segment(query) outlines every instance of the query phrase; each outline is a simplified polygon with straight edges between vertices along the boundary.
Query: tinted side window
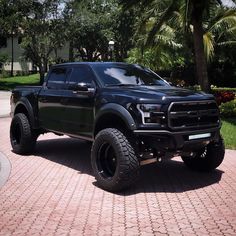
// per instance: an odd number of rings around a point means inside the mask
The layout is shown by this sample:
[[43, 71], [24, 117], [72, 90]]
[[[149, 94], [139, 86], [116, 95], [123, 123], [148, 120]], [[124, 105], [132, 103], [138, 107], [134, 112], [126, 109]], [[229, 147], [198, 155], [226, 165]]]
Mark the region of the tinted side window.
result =
[[50, 73], [47, 85], [48, 88], [55, 89], [60, 89], [64, 87], [66, 79], [67, 72], [66, 68], [54, 68], [56, 69], [52, 69], [51, 73]]
[[71, 84], [86, 83], [91, 83], [93, 79], [93, 74], [91, 70], [88, 66], [77, 66], [75, 67], [74, 67], [71, 74], [69, 83]]

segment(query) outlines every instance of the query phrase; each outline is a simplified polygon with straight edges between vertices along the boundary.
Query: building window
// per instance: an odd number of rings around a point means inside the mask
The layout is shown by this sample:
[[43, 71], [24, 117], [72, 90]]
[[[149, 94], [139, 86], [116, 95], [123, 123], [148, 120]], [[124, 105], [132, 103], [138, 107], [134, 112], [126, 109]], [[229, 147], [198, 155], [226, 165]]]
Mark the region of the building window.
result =
[[0, 36], [0, 48], [6, 48], [7, 46], [7, 38], [3, 36]]

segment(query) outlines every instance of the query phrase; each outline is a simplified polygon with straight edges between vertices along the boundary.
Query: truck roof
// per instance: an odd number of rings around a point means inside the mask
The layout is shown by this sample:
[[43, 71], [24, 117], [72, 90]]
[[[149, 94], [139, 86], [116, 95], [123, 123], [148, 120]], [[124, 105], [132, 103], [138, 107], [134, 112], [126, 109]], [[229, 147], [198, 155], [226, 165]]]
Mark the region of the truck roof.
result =
[[128, 63], [120, 62], [66, 62], [68, 63], [64, 63], [52, 65], [52, 67], [62, 66], [79, 65], [91, 65], [89, 66], [96, 65], [102, 65], [106, 64], [109, 65], [128, 65]]

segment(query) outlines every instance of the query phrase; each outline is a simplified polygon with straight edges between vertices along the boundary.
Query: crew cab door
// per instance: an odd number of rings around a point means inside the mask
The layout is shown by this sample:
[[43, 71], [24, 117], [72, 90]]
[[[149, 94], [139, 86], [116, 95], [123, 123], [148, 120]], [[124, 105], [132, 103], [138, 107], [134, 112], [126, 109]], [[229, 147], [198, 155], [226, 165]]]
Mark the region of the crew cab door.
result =
[[67, 90], [65, 92], [65, 124], [64, 128], [66, 133], [72, 136], [81, 137], [89, 139], [93, 137], [94, 110], [95, 96], [94, 97], [95, 92], [95, 87], [96, 87], [94, 79], [94, 75], [91, 69], [88, 65], [76, 65], [72, 67], [72, 71], [68, 80], [67, 86]]
[[39, 120], [42, 127], [52, 131], [63, 132], [63, 128], [65, 120], [65, 108], [63, 104], [66, 87], [66, 79], [72, 70], [66, 67], [57, 67], [52, 69], [47, 80], [39, 94], [39, 99], [38, 97], [39, 105]]

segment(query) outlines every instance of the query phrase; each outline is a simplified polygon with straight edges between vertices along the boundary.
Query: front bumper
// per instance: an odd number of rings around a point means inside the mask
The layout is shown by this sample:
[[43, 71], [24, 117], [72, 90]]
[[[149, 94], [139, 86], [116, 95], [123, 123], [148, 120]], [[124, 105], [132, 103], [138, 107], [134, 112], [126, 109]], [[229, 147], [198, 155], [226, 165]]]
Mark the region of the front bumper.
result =
[[[214, 127], [216, 128], [211, 128], [199, 130], [189, 131], [182, 131], [174, 132], [166, 130], [133, 130], [134, 134], [138, 136], [152, 147], [154, 148], [166, 150], [170, 150], [177, 151], [175, 150], [192, 151], [196, 149], [196, 150], [202, 147], [207, 145], [210, 142], [216, 142], [219, 140], [220, 134], [220, 127]], [[189, 140], [189, 136], [196, 135], [207, 134], [205, 133], [210, 133], [210, 137], [200, 138], [195, 139], [193, 140]]]

